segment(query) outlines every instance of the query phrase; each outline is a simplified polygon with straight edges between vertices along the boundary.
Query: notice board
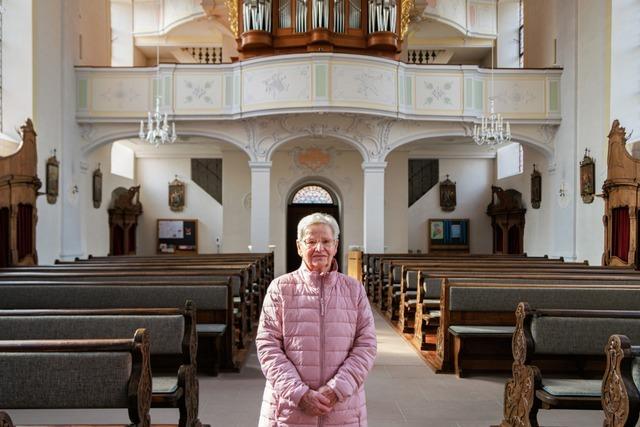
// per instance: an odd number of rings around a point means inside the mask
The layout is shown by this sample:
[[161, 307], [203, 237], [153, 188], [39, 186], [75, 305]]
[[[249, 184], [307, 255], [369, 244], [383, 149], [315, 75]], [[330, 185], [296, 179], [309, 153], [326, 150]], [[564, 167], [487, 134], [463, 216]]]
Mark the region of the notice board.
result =
[[157, 219], [157, 253], [162, 254], [198, 254], [197, 243], [197, 229], [198, 221], [194, 219]]

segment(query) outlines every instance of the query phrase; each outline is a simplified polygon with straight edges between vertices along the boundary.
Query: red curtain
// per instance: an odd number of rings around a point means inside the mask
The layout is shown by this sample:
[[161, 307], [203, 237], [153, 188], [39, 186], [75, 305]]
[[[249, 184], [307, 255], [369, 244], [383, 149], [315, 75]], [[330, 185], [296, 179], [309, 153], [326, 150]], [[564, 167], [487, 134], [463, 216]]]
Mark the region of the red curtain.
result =
[[630, 223], [628, 207], [620, 207], [612, 209], [612, 240], [611, 255], [617, 257], [626, 262], [628, 262], [628, 258], [630, 234]]
[[136, 225], [134, 224], [130, 226], [128, 234], [129, 239], [128, 240], [128, 250], [127, 254], [135, 254], [136, 252]]
[[508, 233], [508, 249], [507, 254], [521, 254], [522, 252], [520, 238], [520, 228], [516, 225], [514, 225], [509, 228]]
[[503, 233], [502, 229], [499, 225], [495, 225], [494, 228], [494, 253], [503, 253]]
[[11, 265], [10, 250], [10, 217], [9, 208], [2, 208], [0, 211], [0, 268], [4, 267], [8, 267]]
[[124, 249], [125, 251], [124, 244], [124, 231], [119, 225], [113, 226], [113, 231], [112, 248], [111, 255], [125, 255]]
[[19, 261], [28, 255], [33, 254], [33, 206], [26, 204], [18, 204], [17, 229], [16, 233], [17, 241], [17, 245], [18, 259]]

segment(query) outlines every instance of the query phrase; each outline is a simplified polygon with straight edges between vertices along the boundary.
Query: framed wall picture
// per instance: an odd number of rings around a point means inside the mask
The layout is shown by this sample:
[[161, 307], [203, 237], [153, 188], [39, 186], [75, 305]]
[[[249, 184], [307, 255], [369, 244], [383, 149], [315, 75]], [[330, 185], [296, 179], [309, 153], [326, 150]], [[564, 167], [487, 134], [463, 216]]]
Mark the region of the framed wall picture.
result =
[[170, 209], [175, 212], [183, 211], [185, 204], [185, 184], [181, 181], [176, 177], [169, 185], [168, 201]]
[[593, 159], [590, 155], [590, 151], [586, 148], [583, 159], [580, 163], [580, 183], [581, 197], [584, 203], [589, 204], [594, 201], [595, 187], [595, 163]]
[[534, 163], [533, 167], [533, 171], [531, 175], [531, 205], [533, 209], [539, 209], [541, 202], [541, 175], [539, 171], [537, 171]]
[[100, 169], [100, 164], [98, 167], [93, 173], [92, 180], [92, 195], [93, 205], [96, 209], [100, 208], [102, 199], [102, 173]]
[[446, 175], [446, 179], [440, 183], [439, 187], [440, 191], [440, 205], [442, 210], [446, 212], [450, 212], [455, 210], [456, 204], [456, 183], [451, 181], [449, 178], [449, 175]]
[[53, 154], [47, 161], [46, 166], [46, 188], [47, 202], [50, 204], [55, 204], [59, 193], [59, 162], [56, 157], [56, 149]]

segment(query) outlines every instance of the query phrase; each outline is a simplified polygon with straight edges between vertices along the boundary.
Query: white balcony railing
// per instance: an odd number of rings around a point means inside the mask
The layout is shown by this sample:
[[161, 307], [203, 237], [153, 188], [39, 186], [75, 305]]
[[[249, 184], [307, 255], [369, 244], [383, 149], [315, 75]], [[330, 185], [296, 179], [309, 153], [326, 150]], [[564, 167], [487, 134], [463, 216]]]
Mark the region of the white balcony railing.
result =
[[[161, 65], [158, 80], [156, 68], [77, 68], [77, 121], [82, 122], [141, 119], [153, 106], [153, 99], [158, 89], [162, 98], [162, 110], [180, 119], [230, 119], [297, 111], [351, 112], [423, 120], [443, 120], [472, 121], [487, 111], [490, 71], [476, 66], [412, 65], [375, 57], [320, 53], [268, 57], [232, 64], [210, 65]], [[496, 111], [516, 123], [559, 123], [561, 110], [560, 85], [562, 70], [509, 70], [494, 71], [494, 90]]]

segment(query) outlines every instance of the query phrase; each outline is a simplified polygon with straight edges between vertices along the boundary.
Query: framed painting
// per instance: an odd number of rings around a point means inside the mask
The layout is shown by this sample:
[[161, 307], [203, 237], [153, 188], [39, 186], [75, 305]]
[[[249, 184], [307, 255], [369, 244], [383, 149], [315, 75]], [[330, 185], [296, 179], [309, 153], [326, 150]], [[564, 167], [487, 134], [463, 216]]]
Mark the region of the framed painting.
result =
[[55, 204], [59, 193], [59, 162], [56, 157], [56, 150], [54, 149], [53, 155], [47, 160], [45, 172], [46, 176], [46, 190], [47, 202], [50, 204]]
[[446, 175], [446, 179], [440, 183], [439, 187], [440, 191], [440, 205], [442, 210], [446, 212], [450, 212], [455, 210], [456, 204], [456, 183], [451, 181], [449, 178], [449, 175]]
[[434, 220], [430, 222], [430, 238], [432, 241], [435, 240], [443, 240], [444, 238], [444, 221]]
[[595, 163], [593, 159], [590, 155], [590, 151], [586, 148], [583, 159], [580, 163], [580, 185], [581, 197], [584, 203], [589, 204], [594, 201], [595, 189]]
[[98, 167], [93, 173], [92, 180], [92, 196], [93, 204], [94, 208], [98, 209], [101, 205], [102, 197], [102, 173], [100, 169], [100, 164]]
[[185, 184], [181, 181], [177, 177], [169, 184], [169, 188], [168, 201], [170, 209], [175, 212], [179, 212], [183, 210], [185, 205]]
[[533, 209], [539, 209], [541, 202], [541, 175], [539, 171], [537, 171], [534, 163], [533, 167], [533, 171], [531, 175], [531, 205]]

